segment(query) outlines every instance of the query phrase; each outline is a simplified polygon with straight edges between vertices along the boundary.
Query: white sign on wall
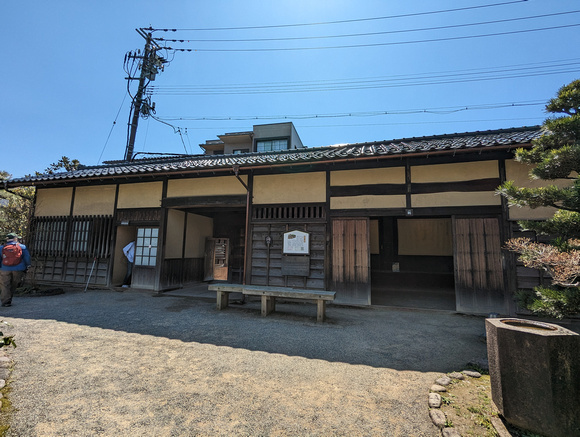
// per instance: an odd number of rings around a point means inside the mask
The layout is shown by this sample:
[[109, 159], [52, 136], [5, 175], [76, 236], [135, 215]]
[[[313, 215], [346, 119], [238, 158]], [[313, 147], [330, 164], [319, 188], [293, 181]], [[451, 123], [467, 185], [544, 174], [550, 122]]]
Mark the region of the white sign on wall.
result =
[[309, 233], [304, 232], [300, 231], [293, 231], [284, 233], [283, 244], [283, 254], [309, 254]]

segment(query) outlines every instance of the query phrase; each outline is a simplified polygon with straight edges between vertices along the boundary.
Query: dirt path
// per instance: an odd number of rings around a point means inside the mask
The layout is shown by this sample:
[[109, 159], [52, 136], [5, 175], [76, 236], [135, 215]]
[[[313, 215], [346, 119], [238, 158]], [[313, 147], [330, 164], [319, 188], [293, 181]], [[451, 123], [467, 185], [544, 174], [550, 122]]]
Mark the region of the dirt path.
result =
[[[15, 363], [11, 383], [11, 399], [16, 410], [9, 436], [101, 435], [105, 436], [260, 435], [439, 436], [428, 416], [426, 394], [439, 369], [429, 370], [427, 363], [403, 364], [397, 356], [405, 356], [404, 345], [395, 344], [399, 336], [398, 331], [388, 340], [388, 332], [369, 332], [372, 318], [386, 321], [399, 313], [329, 307], [330, 323], [320, 326], [310, 320], [311, 306], [291, 305], [291, 312], [285, 313], [283, 304], [280, 315], [262, 319], [252, 305], [217, 313], [212, 303], [132, 293], [122, 294], [104, 291], [38, 298], [18, 299], [5, 319], [14, 326], [11, 331], [19, 341], [18, 348], [10, 353]], [[480, 320], [432, 314], [427, 319], [439, 318], [440, 328], [456, 333], [458, 320], [474, 341]], [[452, 358], [463, 363], [483, 349], [476, 343], [465, 345], [461, 356]], [[425, 350], [426, 357], [440, 355], [435, 349], [441, 340], [433, 337]], [[371, 365], [382, 356], [386, 365], [390, 359], [397, 364], [391, 367]], [[410, 358], [415, 356], [414, 347], [406, 346]], [[375, 324], [375, 328], [381, 331], [389, 327]], [[244, 337], [245, 346], [237, 343]]]

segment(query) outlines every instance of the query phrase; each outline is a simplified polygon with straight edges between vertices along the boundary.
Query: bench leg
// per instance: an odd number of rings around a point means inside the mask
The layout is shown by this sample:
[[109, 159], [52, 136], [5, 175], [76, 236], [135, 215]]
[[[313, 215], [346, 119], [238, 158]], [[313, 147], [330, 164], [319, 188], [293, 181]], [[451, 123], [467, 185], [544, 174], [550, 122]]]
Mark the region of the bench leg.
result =
[[229, 303], [229, 292], [221, 291], [217, 291], [217, 309], [220, 310], [227, 308]]
[[261, 298], [261, 312], [262, 316], [266, 316], [275, 310], [275, 308], [276, 298], [272, 296], [268, 296], [262, 295]]
[[326, 301], [321, 299], [317, 300], [317, 322], [323, 322], [325, 319], [325, 313]]

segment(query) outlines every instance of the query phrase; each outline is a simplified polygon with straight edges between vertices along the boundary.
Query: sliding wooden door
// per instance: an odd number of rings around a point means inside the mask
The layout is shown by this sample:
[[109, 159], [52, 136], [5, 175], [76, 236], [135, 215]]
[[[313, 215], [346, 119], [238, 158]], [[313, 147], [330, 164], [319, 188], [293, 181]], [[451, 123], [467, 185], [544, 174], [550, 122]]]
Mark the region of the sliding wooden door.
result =
[[498, 218], [454, 218], [453, 222], [454, 230], [454, 252], [455, 274], [456, 302], [457, 311], [486, 314], [493, 313], [508, 314], [508, 306], [502, 261], [500, 228]]
[[332, 220], [332, 273], [331, 290], [336, 291], [336, 302], [344, 303], [370, 305], [371, 301], [370, 261], [369, 236], [369, 222], [368, 218], [344, 219]]

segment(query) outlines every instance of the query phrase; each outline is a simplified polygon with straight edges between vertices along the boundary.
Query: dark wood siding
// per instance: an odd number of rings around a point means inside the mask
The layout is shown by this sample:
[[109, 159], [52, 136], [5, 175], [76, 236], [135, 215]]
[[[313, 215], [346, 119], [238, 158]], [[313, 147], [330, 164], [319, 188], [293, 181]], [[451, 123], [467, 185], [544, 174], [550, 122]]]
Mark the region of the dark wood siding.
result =
[[[325, 271], [324, 267], [326, 252], [326, 225], [322, 223], [299, 224], [295, 223], [253, 223], [251, 234], [251, 269], [250, 284], [292, 287], [325, 290]], [[310, 233], [310, 253], [309, 272], [308, 276], [282, 275], [282, 264], [284, 255], [282, 251], [283, 247], [283, 233], [296, 230]], [[266, 236], [272, 237], [272, 244], [268, 247], [266, 243]]]
[[32, 224], [34, 237], [29, 247], [31, 253], [34, 279], [43, 282], [48, 281], [53, 282], [86, 283], [98, 285], [108, 285], [109, 268], [112, 246], [113, 222], [112, 216], [60, 216], [58, 217], [36, 217]]
[[188, 258], [186, 259], [167, 259], [163, 261], [161, 281], [161, 289], [165, 289], [179, 287], [187, 283], [200, 282], [203, 280], [203, 270], [204, 258]]
[[105, 259], [99, 258], [95, 259], [40, 256], [34, 258], [32, 272], [35, 280], [42, 282], [54, 282], [58, 283], [63, 282], [78, 284], [84, 284], [106, 286], [108, 277], [109, 265], [109, 259]]

